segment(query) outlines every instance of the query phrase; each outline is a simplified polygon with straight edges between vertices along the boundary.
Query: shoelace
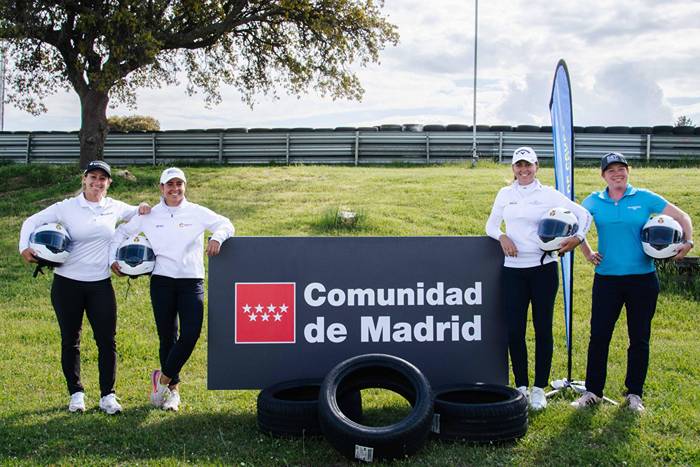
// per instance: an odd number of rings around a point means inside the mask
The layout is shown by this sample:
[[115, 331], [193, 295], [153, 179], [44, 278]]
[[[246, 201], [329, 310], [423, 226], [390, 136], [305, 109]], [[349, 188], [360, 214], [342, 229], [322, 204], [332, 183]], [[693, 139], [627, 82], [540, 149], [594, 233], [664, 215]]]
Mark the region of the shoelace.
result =
[[108, 396], [110, 395], [104, 397], [106, 397], [104, 404], [106, 408], [110, 408], [109, 407], [117, 409], [117, 408], [121, 410], [121, 406], [119, 403], [120, 399], [113, 393], [111, 395], [112, 397]]
[[584, 405], [588, 406], [596, 404], [597, 402], [594, 396], [592, 395], [590, 395], [586, 397], [587, 398], [583, 401], [584, 403]]

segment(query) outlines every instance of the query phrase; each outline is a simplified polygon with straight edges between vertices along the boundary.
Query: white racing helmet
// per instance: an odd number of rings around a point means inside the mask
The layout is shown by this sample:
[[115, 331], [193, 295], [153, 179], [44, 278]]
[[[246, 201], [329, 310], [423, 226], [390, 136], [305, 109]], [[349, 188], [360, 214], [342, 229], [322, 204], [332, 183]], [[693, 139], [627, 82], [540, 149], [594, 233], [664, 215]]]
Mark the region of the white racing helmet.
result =
[[575, 215], [569, 209], [561, 207], [556, 207], [547, 211], [539, 221], [537, 234], [540, 247], [544, 252], [552, 252], [560, 249], [563, 241], [567, 238], [575, 234], [578, 230], [578, 221]]
[[116, 255], [116, 259], [122, 273], [131, 277], [136, 277], [151, 274], [155, 265], [155, 255], [150, 243], [147, 238], [142, 232], [129, 238], [122, 243], [118, 249]]
[[34, 255], [39, 264], [39, 267], [44, 266], [53, 267], [62, 265], [69, 256], [71, 247], [71, 238], [65, 227], [59, 223], [48, 223], [40, 226], [30, 235], [29, 242], [29, 247], [34, 251]]
[[673, 257], [677, 254], [677, 247], [682, 243], [683, 235], [682, 228], [678, 222], [669, 216], [665, 215], [657, 215], [651, 217], [646, 223], [642, 230], [642, 246], [645, 253], [649, 256], [656, 259], [665, 259]]

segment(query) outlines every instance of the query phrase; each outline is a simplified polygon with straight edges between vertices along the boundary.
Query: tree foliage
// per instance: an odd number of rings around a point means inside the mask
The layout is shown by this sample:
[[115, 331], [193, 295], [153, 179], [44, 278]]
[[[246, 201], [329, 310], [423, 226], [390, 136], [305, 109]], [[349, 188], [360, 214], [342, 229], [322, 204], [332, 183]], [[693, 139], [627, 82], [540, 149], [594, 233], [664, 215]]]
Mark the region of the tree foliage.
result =
[[396, 29], [382, 14], [383, 0], [132, 0], [64, 1], [0, 0], [0, 39], [5, 39], [10, 63], [7, 79], [10, 89], [8, 100], [18, 107], [35, 114], [46, 110], [42, 99], [60, 90], [72, 89], [80, 96], [82, 117], [81, 136], [81, 162], [85, 164], [84, 149], [93, 148], [93, 156], [100, 157], [107, 129], [105, 112], [110, 99], [135, 107], [135, 90], [141, 87], [153, 88], [175, 84], [184, 79], [188, 93], [202, 92], [207, 103], [214, 104], [221, 100], [220, 88], [224, 83], [240, 90], [245, 102], [253, 106], [256, 94], [274, 94], [280, 88], [297, 95], [313, 89], [326, 97], [360, 99], [364, 90], [351, 67], [354, 62], [363, 66], [379, 60], [379, 52], [388, 44], [395, 44], [399, 38]]
[[124, 132], [135, 131], [145, 131], [154, 132], [160, 130], [160, 124], [158, 120], [151, 116], [133, 115], [128, 116], [112, 116], [107, 118], [107, 122], [109, 131], [120, 131]]
[[676, 127], [690, 127], [694, 126], [694, 122], [693, 121], [690, 117], [683, 115], [681, 115], [677, 120], [675, 124]]

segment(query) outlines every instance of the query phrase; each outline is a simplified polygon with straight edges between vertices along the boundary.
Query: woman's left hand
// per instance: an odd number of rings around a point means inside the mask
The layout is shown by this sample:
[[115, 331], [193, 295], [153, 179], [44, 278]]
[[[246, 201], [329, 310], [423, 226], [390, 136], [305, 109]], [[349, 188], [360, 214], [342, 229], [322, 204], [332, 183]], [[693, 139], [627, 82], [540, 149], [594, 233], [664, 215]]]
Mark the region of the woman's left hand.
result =
[[138, 214], [141, 215], [145, 215], [150, 213], [151, 211], [151, 207], [148, 203], [144, 202], [143, 202], [138, 205]]
[[209, 240], [206, 250], [207, 255], [211, 257], [211, 256], [215, 256], [219, 254], [221, 246], [220, 242], [216, 240]]
[[694, 247], [689, 243], [681, 243], [677, 248], [677, 252], [676, 256], [673, 257], [674, 260], [680, 260], [684, 258], [690, 251]]
[[575, 236], [571, 236], [563, 241], [560, 249], [559, 250], [559, 256], [563, 256], [566, 253], [574, 250], [577, 246], [581, 244], [581, 240]]

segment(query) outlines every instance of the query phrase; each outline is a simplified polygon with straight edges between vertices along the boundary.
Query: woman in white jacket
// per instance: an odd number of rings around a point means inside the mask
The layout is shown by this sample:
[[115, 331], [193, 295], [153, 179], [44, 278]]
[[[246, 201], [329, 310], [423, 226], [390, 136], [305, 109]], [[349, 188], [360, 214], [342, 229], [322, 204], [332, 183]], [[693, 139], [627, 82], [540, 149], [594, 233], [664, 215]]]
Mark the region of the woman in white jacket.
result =
[[[565, 240], [559, 251], [560, 255], [572, 250], [582, 242], [591, 224], [591, 215], [582, 207], [551, 187], [542, 185], [536, 178], [538, 167], [537, 155], [532, 148], [522, 147], [514, 150], [512, 162], [514, 183], [499, 190], [486, 225], [486, 234], [500, 242], [505, 257], [503, 269], [501, 290], [504, 315], [507, 327], [509, 351], [516, 386], [529, 400], [531, 408], [538, 410], [546, 407], [544, 388], [548, 383], [551, 367], [553, 348], [552, 325], [554, 303], [558, 287], [557, 256], [543, 254], [539, 246], [537, 232], [539, 222], [545, 213], [555, 207], [563, 207], [572, 211], [578, 220], [579, 229], [575, 235]], [[531, 303], [535, 334], [535, 379], [533, 389], [529, 391], [527, 346], [525, 339], [528, 307]], [[506, 230], [502, 232], [501, 224], [505, 221]]]
[[161, 202], [154, 207], [149, 215], [135, 217], [130, 222], [119, 227], [111, 244], [110, 255], [113, 270], [120, 276], [119, 266], [115, 259], [118, 247], [126, 239], [143, 231], [148, 239], [157, 258], [150, 282], [151, 301], [160, 342], [159, 353], [161, 368], [152, 372], [151, 377], [151, 403], [157, 407], [175, 411], [179, 410], [180, 396], [179, 391], [180, 371], [191, 355], [201, 332], [204, 313], [203, 304], [204, 288], [203, 238], [206, 230], [213, 232], [206, 248], [207, 256], [219, 255], [221, 244], [234, 234], [234, 228], [230, 220], [202, 206], [190, 202], [185, 198], [186, 180], [184, 172], [174, 167], [163, 170], [160, 180]]
[[98, 351], [99, 380], [101, 392], [100, 409], [109, 414], [121, 412], [122, 408], [115, 395], [116, 363], [116, 332], [117, 308], [109, 270], [109, 245], [118, 222], [128, 220], [138, 212], [145, 215], [151, 208], [144, 202], [137, 207], [106, 197], [107, 191], [112, 182], [110, 166], [103, 161], [96, 160], [89, 163], [84, 172], [82, 181], [83, 189], [77, 196], [55, 203], [26, 219], [22, 225], [19, 244], [20, 255], [28, 262], [37, 262], [33, 251], [29, 246], [30, 236], [38, 226], [48, 223], [60, 223], [70, 233], [72, 249], [65, 263], [55, 268], [51, 292], [51, 299], [61, 331], [61, 364], [70, 395], [68, 410], [72, 412], [83, 412], [85, 408], [84, 388], [81, 381], [80, 344], [83, 316], [86, 315], [92, 328]]

